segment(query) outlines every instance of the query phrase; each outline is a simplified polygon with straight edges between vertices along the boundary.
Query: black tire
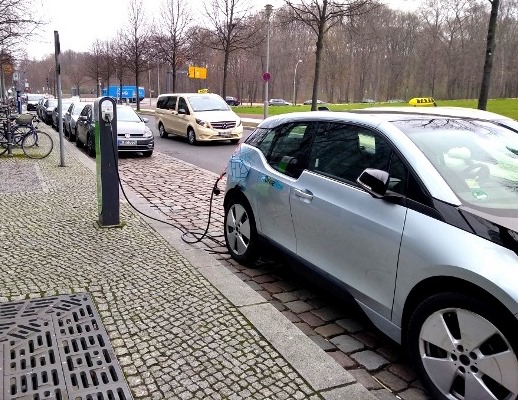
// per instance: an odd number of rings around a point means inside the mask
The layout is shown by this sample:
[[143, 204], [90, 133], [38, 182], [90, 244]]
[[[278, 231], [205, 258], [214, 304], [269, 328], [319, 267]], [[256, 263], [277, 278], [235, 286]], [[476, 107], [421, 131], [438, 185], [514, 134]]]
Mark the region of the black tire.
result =
[[51, 137], [47, 133], [40, 131], [35, 131], [24, 136], [21, 146], [24, 153], [27, 157], [35, 159], [41, 159], [47, 157], [51, 152], [53, 148], [53, 141]]
[[92, 134], [89, 134], [87, 137], [86, 149], [87, 153], [90, 157], [95, 157], [96, 154], [95, 149], [95, 142], [94, 138]]
[[64, 137], [68, 139], [69, 141], [70, 135], [68, 129], [67, 129], [65, 124], [63, 124], [63, 133]]
[[198, 144], [197, 143], [195, 132], [192, 128], [189, 128], [187, 132], [187, 139], [189, 143], [189, 144], [194, 145]]
[[77, 131], [78, 130], [74, 129], [74, 133], [73, 134], [71, 130], [69, 133], [68, 140], [72, 142], [76, 141], [77, 135]]
[[232, 144], [236, 144], [239, 143], [240, 139], [230, 139], [230, 143]]
[[160, 137], [165, 138], [169, 137], [168, 136], [168, 133], [167, 133], [163, 124], [161, 122], [159, 125], [159, 133]]
[[0, 132], [0, 155], [2, 155], [8, 150], [7, 139], [3, 132]]
[[428, 298], [417, 307], [410, 319], [407, 338], [407, 343], [411, 357], [423, 382], [435, 399], [469, 399], [480, 393], [485, 392], [488, 399], [491, 393], [497, 399], [515, 399], [518, 394], [518, 350], [517, 323], [515, 317], [496, 305], [471, 296], [455, 293], [441, 293]]
[[257, 259], [257, 251], [259, 244], [254, 215], [248, 202], [243, 196], [238, 196], [231, 199], [225, 207], [224, 232], [225, 240], [227, 248], [231, 256], [237, 261], [244, 264], [251, 263]]

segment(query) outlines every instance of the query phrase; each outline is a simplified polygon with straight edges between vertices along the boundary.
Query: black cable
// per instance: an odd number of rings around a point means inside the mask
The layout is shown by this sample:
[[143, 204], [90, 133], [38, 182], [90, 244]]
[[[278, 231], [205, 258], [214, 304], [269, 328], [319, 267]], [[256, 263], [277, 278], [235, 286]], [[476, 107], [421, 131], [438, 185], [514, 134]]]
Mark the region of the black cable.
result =
[[[225, 243], [219, 240], [214, 236], [208, 234], [212, 213], [212, 207], [214, 194], [218, 195], [220, 192], [218, 185], [219, 181], [227, 174], [224, 171], [216, 180], [212, 188], [209, 203], [209, 211], [207, 224], [205, 230], [201, 234], [196, 231], [190, 231], [183, 225], [178, 225], [150, 216], [136, 208], [127, 197], [120, 177], [118, 165], [118, 157], [116, 157], [115, 149], [113, 141], [113, 135], [111, 121], [109, 121], [110, 133], [112, 137], [111, 144], [113, 156], [116, 161], [115, 165], [118, 182], [125, 199], [132, 208], [140, 214], [148, 218], [171, 226], [179, 230], [182, 234], [181, 238], [185, 243], [192, 244], [200, 242], [205, 238], [211, 240], [220, 246], [225, 247]], [[207, 251], [214, 254], [227, 254], [227, 251], [219, 251], [211, 249], [204, 249]], [[189, 234], [197, 240], [191, 241], [186, 239]], [[100, 124], [103, 121], [99, 121]]]

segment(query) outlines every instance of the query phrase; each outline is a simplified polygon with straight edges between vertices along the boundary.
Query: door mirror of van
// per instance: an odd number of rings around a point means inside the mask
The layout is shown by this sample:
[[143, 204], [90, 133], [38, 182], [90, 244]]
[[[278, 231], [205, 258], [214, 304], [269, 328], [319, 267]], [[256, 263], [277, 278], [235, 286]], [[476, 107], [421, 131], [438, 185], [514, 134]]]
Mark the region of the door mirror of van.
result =
[[178, 114], [182, 114], [183, 115], [187, 114], [186, 110], [182, 108], [181, 107], [178, 111]]

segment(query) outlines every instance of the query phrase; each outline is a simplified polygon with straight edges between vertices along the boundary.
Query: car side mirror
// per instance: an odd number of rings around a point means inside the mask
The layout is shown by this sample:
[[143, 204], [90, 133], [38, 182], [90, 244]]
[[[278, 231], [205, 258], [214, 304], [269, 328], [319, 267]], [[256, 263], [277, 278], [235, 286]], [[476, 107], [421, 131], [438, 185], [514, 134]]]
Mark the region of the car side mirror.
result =
[[179, 114], [185, 115], [186, 114], [186, 110], [182, 108], [181, 107], [178, 111], [178, 115]]
[[141, 118], [144, 123], [148, 123], [149, 119], [144, 117]]
[[361, 187], [374, 197], [377, 198], [381, 198], [385, 195], [388, 188], [389, 180], [389, 173], [382, 170], [366, 168], [361, 174], [358, 178], [357, 181]]
[[87, 121], [88, 117], [87, 119], [87, 116], [79, 116], [79, 120], [83, 121]]

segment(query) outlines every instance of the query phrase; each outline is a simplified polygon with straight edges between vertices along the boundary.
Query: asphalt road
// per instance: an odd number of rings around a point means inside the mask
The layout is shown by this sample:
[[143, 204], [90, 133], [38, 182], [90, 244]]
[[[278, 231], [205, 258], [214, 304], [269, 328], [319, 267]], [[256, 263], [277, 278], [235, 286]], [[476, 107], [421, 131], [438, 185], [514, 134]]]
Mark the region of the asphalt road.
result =
[[[156, 127], [154, 116], [148, 115], [144, 115], [148, 120], [147, 126], [152, 130], [155, 136], [155, 149], [158, 151], [213, 172], [219, 174], [225, 170], [228, 160], [232, 154], [236, 146], [228, 141], [207, 143], [200, 143], [195, 146], [189, 145], [186, 138], [176, 137], [161, 138]], [[249, 136], [252, 131], [246, 128], [243, 133], [243, 139]]]

